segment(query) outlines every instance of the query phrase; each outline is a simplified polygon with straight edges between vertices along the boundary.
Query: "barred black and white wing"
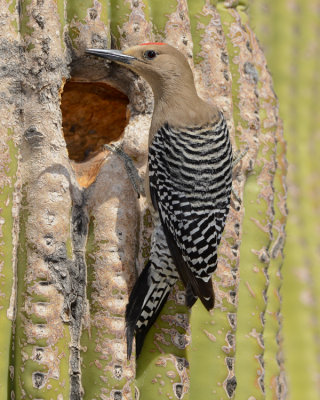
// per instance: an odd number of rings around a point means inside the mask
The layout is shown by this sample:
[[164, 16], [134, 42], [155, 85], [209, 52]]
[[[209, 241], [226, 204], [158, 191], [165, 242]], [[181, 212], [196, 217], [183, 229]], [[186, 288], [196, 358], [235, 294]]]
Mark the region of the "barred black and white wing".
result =
[[172, 287], [180, 276], [186, 288], [187, 305], [192, 306], [198, 297], [208, 310], [214, 306], [214, 295], [210, 278], [217, 265], [217, 249], [228, 213], [231, 190], [231, 177], [232, 155], [227, 126], [222, 114], [217, 123], [199, 127], [178, 129], [165, 125], [157, 132], [149, 149], [149, 168], [150, 192], [154, 208], [158, 216], [155, 221], [150, 258], [148, 263], [136, 282], [130, 296], [126, 311], [127, 341], [128, 359], [131, 355], [133, 339], [136, 335], [136, 356], [139, 355], [145, 336], [159, 314], [167, 298]]
[[221, 112], [219, 121], [214, 124], [209, 124], [199, 127], [176, 129], [168, 125], [163, 126], [155, 135], [149, 150], [149, 167], [150, 193], [154, 207], [158, 211], [170, 251], [180, 276], [189, 292], [195, 297], [199, 297], [207, 309], [211, 309], [214, 304], [214, 297], [210, 278], [217, 265], [217, 248], [219, 244], [229, 208], [232, 180], [232, 152], [227, 125]]

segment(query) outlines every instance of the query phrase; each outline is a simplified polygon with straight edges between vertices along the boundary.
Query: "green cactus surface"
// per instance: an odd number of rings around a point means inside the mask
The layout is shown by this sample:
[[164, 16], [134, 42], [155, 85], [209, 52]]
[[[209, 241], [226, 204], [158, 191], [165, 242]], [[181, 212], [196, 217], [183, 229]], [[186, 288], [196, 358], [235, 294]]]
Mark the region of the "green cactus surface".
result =
[[320, 391], [319, 378], [319, 303], [318, 299], [319, 287], [318, 267], [320, 259], [319, 250], [319, 208], [319, 190], [315, 187], [319, 176], [319, 158], [317, 154], [319, 147], [319, 113], [314, 109], [319, 102], [319, 82], [318, 69], [320, 60], [318, 38], [319, 28], [319, 1], [297, 1], [293, 4], [285, 0], [267, 2], [262, 0], [251, 3], [250, 12], [252, 25], [265, 51], [280, 103], [280, 114], [284, 123], [284, 133], [287, 143], [288, 173], [288, 208], [287, 237], [284, 252], [284, 262], [282, 270], [283, 284], [281, 291], [283, 319], [282, 353], [288, 386], [287, 399], [294, 400], [303, 398], [318, 399]]
[[3, 149], [5, 157], [2, 161], [2, 170], [6, 175], [2, 175], [0, 196], [1, 220], [0, 260], [1, 270], [0, 285], [1, 289], [0, 302], [0, 314], [1, 328], [0, 340], [1, 358], [5, 361], [1, 364], [0, 375], [0, 396], [5, 397], [8, 393], [9, 371], [8, 365], [10, 358], [10, 353], [12, 334], [13, 307], [11, 294], [14, 287], [14, 272], [12, 266], [14, 263], [14, 252], [12, 236], [14, 232], [14, 220], [12, 216], [14, 187], [16, 181], [17, 165], [17, 148], [12, 137], [13, 132], [9, 128], [7, 132], [4, 136], [4, 145], [7, 147]]

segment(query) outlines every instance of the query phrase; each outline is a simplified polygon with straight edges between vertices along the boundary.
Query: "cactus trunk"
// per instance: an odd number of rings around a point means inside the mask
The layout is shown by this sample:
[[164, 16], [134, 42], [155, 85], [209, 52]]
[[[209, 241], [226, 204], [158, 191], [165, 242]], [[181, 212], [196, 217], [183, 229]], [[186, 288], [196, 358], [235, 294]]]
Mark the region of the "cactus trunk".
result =
[[284, 121], [284, 134], [287, 142], [288, 172], [288, 210], [287, 237], [284, 253], [282, 298], [283, 302], [283, 346], [284, 362], [288, 383], [288, 399], [293, 400], [304, 398], [310, 400], [319, 398], [320, 392], [319, 369], [319, 304], [318, 297], [320, 280], [318, 274], [319, 259], [319, 191], [317, 183], [319, 175], [319, 113], [314, 109], [319, 102], [319, 77], [318, 71], [320, 59], [319, 54], [319, 1], [263, 1], [256, 2], [252, 2], [250, 13], [255, 26], [255, 30], [265, 50], [280, 102], [280, 114]]
[[[250, 27], [246, 11], [247, 1], [127, 0], [98, 1], [52, 0], [45, 2], [33, 0], [22, 2], [19, 11], [14, 1], [0, 0], [1, 14], [0, 36], [4, 79], [0, 88], [9, 98], [3, 126], [1, 161], [5, 179], [1, 189], [2, 236], [1, 249], [4, 302], [0, 312], [3, 330], [0, 342], [3, 359], [0, 387], [2, 397], [56, 399], [165, 399], [169, 398], [198, 399], [272, 399], [285, 391], [281, 353], [280, 274], [286, 215], [285, 200], [285, 150], [277, 102], [264, 56]], [[226, 116], [235, 154], [248, 150], [234, 170], [233, 185], [235, 193], [220, 247], [218, 268], [213, 277], [217, 306], [209, 314], [198, 301], [190, 312], [184, 304], [184, 288], [180, 282], [174, 287], [167, 303], [148, 335], [138, 362], [126, 359], [125, 327], [124, 314], [128, 296], [136, 278], [148, 259], [152, 223], [146, 199], [136, 197], [121, 160], [101, 147], [105, 142], [120, 142], [143, 176], [146, 167], [148, 135], [153, 103], [151, 90], [142, 79], [119, 67], [84, 55], [86, 47], [121, 48], [149, 41], [164, 41], [178, 48], [190, 61], [199, 95], [208, 101], [216, 103]]]

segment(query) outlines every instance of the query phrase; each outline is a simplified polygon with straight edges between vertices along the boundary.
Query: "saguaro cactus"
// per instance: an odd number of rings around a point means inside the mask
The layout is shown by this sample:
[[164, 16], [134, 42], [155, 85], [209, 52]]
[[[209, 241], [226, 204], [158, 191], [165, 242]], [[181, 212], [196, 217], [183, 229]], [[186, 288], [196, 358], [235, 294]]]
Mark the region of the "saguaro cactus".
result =
[[318, 185], [319, 177], [319, 114], [316, 110], [320, 95], [319, 86], [319, 15], [319, 1], [269, 1], [252, 2], [250, 10], [255, 30], [265, 50], [274, 79], [276, 90], [280, 100], [280, 114], [284, 121], [284, 130], [288, 151], [288, 203], [289, 215], [287, 228], [288, 236], [284, 250], [285, 258], [283, 269], [284, 281], [282, 291], [284, 320], [283, 325], [283, 344], [288, 383], [288, 399], [293, 400], [304, 398], [309, 400], [318, 399], [320, 395], [319, 366], [319, 287], [320, 281], [318, 272], [320, 259], [319, 246], [319, 193]]
[[[96, 1], [50, 1], [29, 0], [17, 5], [14, 0], [0, 0], [1, 101], [2, 115], [1, 157], [3, 180], [0, 201], [3, 221], [1, 249], [2, 265], [1, 352], [4, 372], [0, 377], [1, 395], [22, 398], [92, 399], [175, 398], [205, 399], [280, 398], [284, 392], [279, 334], [280, 325], [279, 270], [281, 265], [285, 217], [285, 172], [284, 147], [276, 100], [264, 56], [248, 23], [245, 1], [167, 1], [113, 0], [109, 3]], [[136, 276], [148, 258], [152, 223], [145, 199], [137, 199], [120, 159], [102, 149], [103, 142], [120, 141], [143, 175], [146, 167], [148, 132], [152, 109], [152, 94], [145, 82], [119, 67], [84, 55], [86, 47], [125, 47], [139, 43], [160, 40], [174, 45], [186, 55], [193, 69], [199, 95], [219, 106], [227, 118], [235, 154], [248, 150], [234, 171], [234, 198], [219, 252], [219, 264], [213, 280], [217, 305], [210, 314], [197, 303], [191, 313], [184, 305], [184, 290], [180, 283], [176, 285], [164, 309], [148, 335], [140, 359], [127, 361], [124, 328], [125, 305]]]

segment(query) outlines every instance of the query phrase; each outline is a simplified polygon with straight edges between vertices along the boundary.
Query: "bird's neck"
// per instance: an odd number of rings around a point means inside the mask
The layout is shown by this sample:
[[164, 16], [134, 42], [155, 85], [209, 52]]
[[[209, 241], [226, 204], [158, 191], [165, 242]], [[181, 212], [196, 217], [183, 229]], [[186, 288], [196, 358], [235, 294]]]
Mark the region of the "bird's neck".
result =
[[172, 86], [165, 91], [154, 93], [154, 109], [150, 132], [151, 133], [150, 138], [151, 142], [155, 133], [159, 130], [161, 126], [167, 123], [171, 126], [176, 128], [198, 126], [209, 122], [213, 122], [219, 118], [219, 113], [216, 107], [205, 102], [198, 96], [194, 86], [188, 89], [185, 87], [177, 87]]

